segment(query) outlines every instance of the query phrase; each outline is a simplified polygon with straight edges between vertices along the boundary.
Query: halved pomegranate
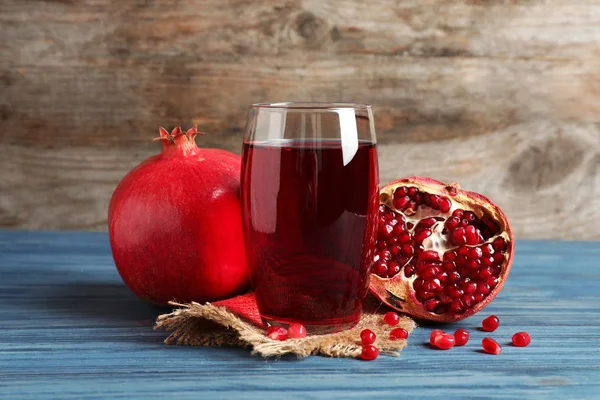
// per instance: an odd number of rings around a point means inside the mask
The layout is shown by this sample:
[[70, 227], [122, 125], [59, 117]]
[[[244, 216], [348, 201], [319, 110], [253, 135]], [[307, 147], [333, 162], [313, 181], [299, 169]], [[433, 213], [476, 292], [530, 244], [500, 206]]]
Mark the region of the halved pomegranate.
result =
[[377, 246], [372, 273], [370, 287], [371, 292], [386, 304], [399, 311], [419, 319], [443, 322], [457, 321], [473, 315], [485, 307], [500, 291], [509, 273], [514, 251], [514, 240], [507, 218], [503, 212], [487, 198], [477, 193], [461, 190], [457, 183], [446, 184], [430, 178], [410, 177], [395, 181], [383, 187], [380, 193], [380, 204]]

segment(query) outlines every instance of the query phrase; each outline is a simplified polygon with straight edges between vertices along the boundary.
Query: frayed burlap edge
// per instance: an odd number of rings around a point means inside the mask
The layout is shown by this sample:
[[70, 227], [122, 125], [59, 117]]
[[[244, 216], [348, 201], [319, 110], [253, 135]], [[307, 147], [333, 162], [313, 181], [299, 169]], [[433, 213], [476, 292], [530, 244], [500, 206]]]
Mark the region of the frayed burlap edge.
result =
[[[318, 335], [313, 335], [300, 339], [289, 339], [285, 341], [272, 340], [265, 335], [266, 330], [248, 323], [223, 307], [215, 306], [209, 303], [203, 305], [193, 302], [189, 304], [170, 303], [174, 306], [182, 307], [168, 314], [160, 315], [155, 323], [155, 329], [163, 329], [171, 334], [163, 342], [170, 344], [197, 346], [226, 347], [252, 347], [252, 354], [258, 354], [264, 357], [277, 357], [287, 354], [294, 354], [302, 358], [311, 355], [318, 355], [332, 357], [357, 357], [361, 354], [360, 332], [366, 328], [371, 329], [377, 336], [376, 344], [382, 353], [397, 356], [406, 345], [406, 340], [389, 340], [389, 333], [391, 329], [383, 320], [383, 314], [376, 312], [366, 312], [354, 328], [334, 334]], [[401, 327], [410, 332], [417, 326], [413, 320], [401, 315], [400, 322], [396, 327]], [[228, 329], [211, 330], [206, 328], [206, 320], [216, 323]]]

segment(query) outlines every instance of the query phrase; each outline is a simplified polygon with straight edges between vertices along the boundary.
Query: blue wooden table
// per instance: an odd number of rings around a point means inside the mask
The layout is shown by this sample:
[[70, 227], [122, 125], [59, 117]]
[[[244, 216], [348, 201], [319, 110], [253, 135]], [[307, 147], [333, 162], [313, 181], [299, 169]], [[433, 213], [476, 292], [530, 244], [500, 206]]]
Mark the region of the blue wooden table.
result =
[[[180, 347], [162, 344], [165, 333], [152, 330], [154, 319], [162, 311], [139, 301], [123, 285], [114, 267], [106, 233], [38, 232], [0, 231], [0, 398], [87, 399], [101, 398], [126, 399], [168, 398], [185, 399], [213, 398], [234, 399], [322, 399], [342, 398], [449, 399], [585, 399], [600, 398], [600, 243], [519, 241], [513, 271], [504, 289], [494, 302], [479, 315], [445, 329], [469, 328], [472, 338], [468, 347], [436, 352], [424, 344], [432, 327], [418, 327], [410, 337], [409, 345], [398, 358], [381, 356], [373, 362], [315, 357], [299, 360], [291, 357], [278, 360], [266, 360], [249, 354], [248, 350]], [[480, 341], [485, 333], [476, 330], [482, 318], [491, 313], [499, 315], [502, 325], [493, 335], [505, 346], [501, 355], [491, 356], [480, 352]], [[530, 331], [533, 340], [528, 348], [516, 348], [508, 345], [512, 333], [522, 330]]]

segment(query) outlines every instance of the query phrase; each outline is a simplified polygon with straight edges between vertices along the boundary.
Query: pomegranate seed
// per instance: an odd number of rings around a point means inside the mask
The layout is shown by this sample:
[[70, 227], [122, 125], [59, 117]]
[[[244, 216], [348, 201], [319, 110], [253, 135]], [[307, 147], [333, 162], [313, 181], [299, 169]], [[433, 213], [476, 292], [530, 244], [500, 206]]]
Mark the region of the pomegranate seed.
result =
[[267, 331], [267, 335], [270, 339], [274, 340], [283, 341], [287, 340], [288, 336], [288, 332], [286, 328], [282, 326], [270, 326]]
[[360, 334], [361, 341], [363, 345], [370, 345], [374, 343], [376, 339], [376, 336], [374, 332], [368, 329], [364, 329]]
[[447, 271], [448, 272], [454, 272], [455, 270], [455, 263], [451, 261], [443, 261], [441, 265], [443, 270]]
[[394, 328], [396, 329], [391, 330], [389, 335], [389, 339], [392, 340], [399, 340], [408, 338], [408, 334], [409, 335], [407, 330], [403, 328]]
[[441, 301], [437, 299], [428, 299], [424, 304], [424, 306], [427, 310], [432, 312], [433, 311], [440, 305]]
[[493, 272], [492, 268], [488, 267], [484, 267], [479, 270], [479, 275], [483, 280], [487, 280], [486, 279], [493, 276]]
[[494, 258], [491, 256], [486, 256], [481, 259], [481, 265], [483, 265], [485, 267], [489, 267], [493, 265], [494, 263]]
[[393, 201], [393, 204], [396, 209], [401, 210], [405, 209], [411, 200], [410, 197], [406, 196], [402, 196], [404, 197], [395, 198]]
[[465, 227], [465, 232], [466, 240], [467, 244], [472, 245], [476, 245], [481, 243], [481, 235], [479, 231], [473, 225], [469, 225]]
[[437, 221], [435, 218], [431, 217], [430, 217], [422, 220], [418, 223], [416, 229], [418, 229], [431, 228]]
[[452, 204], [450, 200], [446, 198], [439, 198], [437, 203], [438, 203], [439, 210], [443, 213], [447, 213], [450, 211]]
[[465, 211], [463, 214], [463, 218], [470, 222], [468, 223], [474, 222], [478, 219], [477, 218], [475, 214], [473, 212], [469, 211]]
[[485, 296], [485, 295], [489, 294], [490, 290], [490, 288], [488, 284], [484, 282], [480, 282], [477, 286], [477, 293], [478, 293]]
[[482, 301], [485, 297], [484, 295], [478, 292], [479, 293], [475, 293], [473, 296], [474, 299], [477, 303]]
[[404, 268], [404, 272], [406, 277], [411, 277], [415, 272], [414, 266], [410, 265], [409, 265]]
[[424, 280], [420, 278], [419, 278], [414, 281], [413, 286], [416, 291], [419, 291], [423, 289]]
[[389, 260], [391, 259], [391, 255], [390, 251], [386, 250], [382, 250], [377, 253], [377, 255], [380, 260]]
[[404, 232], [398, 236], [398, 242], [403, 244], [410, 243], [412, 242], [412, 238], [410, 233], [408, 232]]
[[392, 236], [386, 240], [386, 243], [391, 246], [397, 244], [398, 240], [398, 238], [394, 236]]
[[384, 315], [384, 320], [388, 325], [392, 326], [396, 326], [399, 322], [400, 318], [398, 314], [394, 312], [390, 311]]
[[456, 217], [450, 217], [446, 222], [444, 226], [447, 230], [452, 231], [457, 228], [460, 224], [460, 219]]
[[466, 307], [466, 308], [470, 308], [475, 302], [474, 296], [468, 294], [464, 294], [460, 299], [462, 302]]
[[499, 237], [495, 239], [492, 244], [494, 249], [497, 251], [505, 251], [507, 248], [507, 244], [504, 238], [500, 237]]
[[403, 223], [399, 223], [394, 226], [392, 231], [393, 235], [397, 236], [403, 232], [407, 231], [406, 230], [406, 225]]
[[446, 261], [453, 261], [457, 259], [457, 253], [453, 251], [449, 251], [445, 253], [443, 258], [445, 262]]
[[459, 273], [456, 271], [449, 271], [448, 274], [448, 280], [453, 283], [455, 283], [459, 281], [461, 277]]
[[465, 293], [468, 294], [472, 294], [476, 292], [477, 288], [477, 284], [473, 282], [466, 282], [462, 287]]
[[388, 276], [394, 276], [400, 272], [401, 268], [399, 264], [393, 261], [390, 261], [388, 267]]
[[462, 245], [466, 244], [465, 228], [460, 227], [453, 230], [451, 236], [451, 240], [452, 244], [457, 245]]
[[367, 346], [363, 346], [361, 354], [361, 359], [369, 361], [374, 360], [378, 357], [379, 353], [379, 349], [376, 347], [372, 345], [365, 345]]
[[407, 188], [403, 186], [401, 186], [396, 189], [394, 193], [394, 197], [401, 197], [406, 195], [407, 193]]
[[307, 332], [305, 326], [299, 323], [290, 323], [288, 327], [288, 334], [289, 338], [303, 338], [307, 336]]
[[383, 260], [378, 260], [375, 264], [373, 268], [374, 273], [382, 277], [387, 276], [388, 271], [388, 267], [387, 263]]
[[421, 261], [439, 261], [439, 256], [437, 252], [433, 250], [428, 250], [419, 254], [418, 260]]
[[464, 228], [467, 228], [465, 227], [469, 226], [469, 222], [468, 220], [463, 218], [460, 223], [460, 226]]
[[458, 217], [456, 218], [461, 219], [463, 216], [464, 211], [460, 209], [456, 209], [452, 214], [453, 217]]
[[499, 253], [495, 253], [493, 257], [494, 259], [494, 264], [501, 265], [499, 264], [503, 263], [505, 258], [503, 254], [498, 252]]
[[418, 188], [414, 187], [408, 187], [407, 192], [408, 196], [413, 197], [419, 192]]
[[456, 313], [460, 313], [464, 312], [464, 307], [461, 301], [459, 300], [453, 300], [450, 304], [450, 309], [451, 311]]
[[412, 245], [405, 243], [400, 248], [400, 252], [403, 256], [407, 257], [411, 257], [412, 256], [414, 252], [414, 247], [413, 249]]
[[440, 281], [437, 278], [426, 281], [424, 282], [423, 288], [427, 291], [436, 291], [441, 289], [441, 285]]
[[500, 322], [497, 316], [493, 315], [491, 315], [483, 320], [482, 323], [482, 327], [484, 331], [491, 332], [495, 331], [499, 326]]
[[502, 349], [502, 348], [499, 343], [494, 340], [494, 339], [487, 337], [485, 337], [482, 341], [482, 346], [484, 351], [489, 354], [497, 355], [501, 353]]
[[433, 347], [435, 339], [438, 335], [446, 333], [441, 330], [437, 329], [436, 329], [432, 331], [431, 330], [430, 337], [430, 343]]
[[415, 233], [414, 238], [414, 242], [419, 244], [432, 235], [432, 231], [429, 229], [424, 229]]
[[443, 285], [445, 285], [448, 281], [449, 278], [447, 273], [445, 272], [441, 272], [436, 275], [436, 277], [440, 282]]
[[462, 329], [457, 329], [454, 334], [455, 340], [455, 345], [458, 346], [462, 346], [466, 345], [469, 339], [470, 334], [467, 330], [460, 328]]
[[467, 258], [473, 260], [478, 259], [483, 256], [481, 255], [483, 254], [481, 249], [477, 247], [470, 247], [472, 248], [468, 248], [467, 255], [466, 253]]
[[434, 342], [433, 345], [438, 348], [442, 350], [447, 350], [455, 346], [455, 339], [454, 335], [446, 333], [441, 333], [443, 334], [439, 334], [434, 338]]
[[461, 289], [457, 287], [449, 287], [447, 291], [447, 293], [451, 298], [456, 299], [461, 297], [464, 293], [465, 292]]
[[468, 268], [472, 270], [477, 269], [480, 265], [480, 260], [468, 260], [466, 263], [467, 268]]
[[387, 224], [382, 224], [384, 225], [380, 225], [378, 231], [378, 236], [381, 238], [386, 238], [390, 237], [391, 233], [393, 232], [393, 228], [392, 226]]
[[[424, 280], [430, 279], [436, 276], [440, 271], [439, 267], [435, 266], [436, 265], [432, 265], [426, 269], [420, 274], [421, 278], [426, 279]], [[426, 264], [429, 265], [431, 264]]]
[[401, 248], [399, 245], [395, 244], [391, 246], [390, 245], [389, 250], [390, 252], [392, 257], [394, 258], [395, 257], [400, 253]]
[[512, 337], [512, 342], [514, 346], [519, 347], [525, 347], [529, 345], [531, 341], [531, 339], [530, 335], [526, 332], [516, 332]]
[[437, 294], [432, 292], [417, 292], [417, 296], [420, 301], [424, 301], [432, 298], [437, 296]]
[[489, 256], [495, 253], [492, 245], [488, 243], [481, 246], [481, 249], [484, 256]]

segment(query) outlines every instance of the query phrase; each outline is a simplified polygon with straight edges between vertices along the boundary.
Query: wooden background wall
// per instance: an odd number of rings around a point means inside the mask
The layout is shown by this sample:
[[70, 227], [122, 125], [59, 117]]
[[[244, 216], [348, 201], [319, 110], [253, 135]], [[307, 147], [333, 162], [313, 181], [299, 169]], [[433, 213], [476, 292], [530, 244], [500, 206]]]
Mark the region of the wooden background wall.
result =
[[107, 203], [116, 184], [131, 167], [159, 149], [151, 140], [159, 123], [168, 126], [197, 124], [210, 134], [198, 140], [203, 144], [239, 152], [247, 105], [254, 102], [292, 100], [369, 102], [374, 105], [380, 148], [382, 182], [411, 174], [431, 175], [440, 179], [460, 181], [463, 186], [489, 195], [506, 210], [520, 238], [600, 239], [600, 43], [600, 1], [574, 0], [404, 0], [318, 0], [290, 1], [212, 0], [1, 0], [0, 5], [0, 227], [32, 229], [105, 229]]

